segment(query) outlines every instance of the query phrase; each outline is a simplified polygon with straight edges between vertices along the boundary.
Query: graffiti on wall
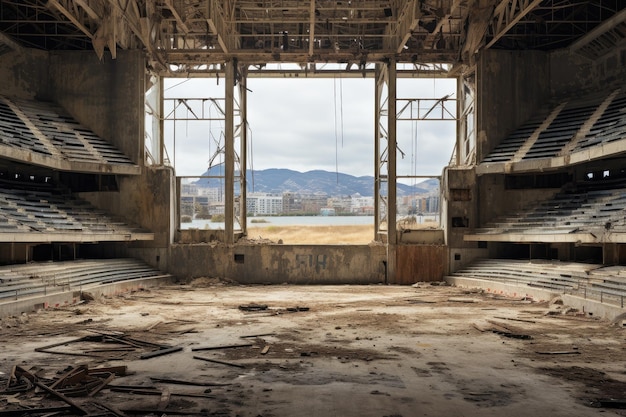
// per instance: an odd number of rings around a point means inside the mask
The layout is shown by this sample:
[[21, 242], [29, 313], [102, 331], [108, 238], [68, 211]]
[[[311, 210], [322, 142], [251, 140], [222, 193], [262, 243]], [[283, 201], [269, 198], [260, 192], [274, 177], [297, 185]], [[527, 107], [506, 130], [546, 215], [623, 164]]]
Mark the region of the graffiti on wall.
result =
[[323, 254], [296, 254], [296, 265], [300, 268], [315, 268], [316, 271], [322, 270], [327, 268], [327, 255]]

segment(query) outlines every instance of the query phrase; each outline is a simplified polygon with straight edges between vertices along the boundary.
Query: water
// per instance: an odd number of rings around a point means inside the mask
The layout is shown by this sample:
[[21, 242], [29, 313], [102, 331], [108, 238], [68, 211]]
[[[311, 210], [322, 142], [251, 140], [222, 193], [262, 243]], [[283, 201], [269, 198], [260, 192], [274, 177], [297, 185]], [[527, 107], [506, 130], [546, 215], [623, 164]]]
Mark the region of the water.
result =
[[[290, 216], [262, 217], [258, 217], [248, 217], [248, 227], [292, 226], [313, 226], [317, 225], [332, 226], [357, 225], [374, 225], [374, 216]], [[181, 229], [224, 229], [226, 225], [222, 222], [212, 222], [209, 220], [199, 220], [195, 219], [190, 223], [181, 223]], [[439, 216], [432, 215], [430, 216], [417, 216], [417, 222], [422, 223], [425, 221], [436, 221]], [[252, 223], [253, 220], [258, 221], [266, 221], [261, 223]]]

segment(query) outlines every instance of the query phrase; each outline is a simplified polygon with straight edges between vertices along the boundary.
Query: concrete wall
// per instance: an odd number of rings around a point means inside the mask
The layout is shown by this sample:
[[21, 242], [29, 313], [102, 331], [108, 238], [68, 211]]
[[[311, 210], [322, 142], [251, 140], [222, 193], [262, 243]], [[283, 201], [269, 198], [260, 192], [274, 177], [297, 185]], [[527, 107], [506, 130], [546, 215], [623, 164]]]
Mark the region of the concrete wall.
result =
[[142, 176], [118, 176], [119, 191], [111, 192], [91, 192], [79, 193], [78, 195], [96, 206], [127, 220], [155, 234], [154, 241], [135, 242], [129, 245], [133, 247], [167, 247], [169, 243], [173, 241], [174, 227], [173, 209], [174, 203], [174, 184], [175, 180], [173, 170], [166, 167], [144, 167]]
[[[477, 197], [476, 176], [474, 168], [454, 167], [445, 167], [442, 182], [442, 203], [444, 206], [444, 211], [442, 212], [444, 228], [447, 236], [446, 243], [451, 247], [463, 247], [467, 244], [463, 241], [463, 235], [469, 230], [476, 227], [478, 218], [477, 211]], [[460, 225], [459, 221], [463, 221], [463, 225]]]
[[0, 265], [5, 264], [18, 263], [22, 263], [30, 260], [29, 258], [31, 250], [30, 249], [30, 245], [22, 243], [0, 243]]
[[481, 52], [477, 63], [476, 74], [476, 103], [477, 161], [480, 162], [497, 144], [517, 127], [530, 118], [540, 107], [545, 105], [550, 96], [550, 70], [548, 54], [540, 51], [513, 51], [487, 50]]
[[487, 222], [499, 216], [516, 211], [526, 207], [536, 202], [545, 201], [554, 195], [559, 189], [550, 188], [536, 189], [505, 189], [505, 176], [501, 174], [494, 175], [484, 175], [477, 178], [478, 190], [477, 194], [478, 204], [480, 208], [479, 213], [478, 226], [482, 226]]
[[48, 78], [49, 56], [47, 52], [31, 49], [25, 49], [21, 51], [12, 51], [0, 56], [0, 77], [3, 81], [0, 84], [0, 94], [12, 97], [31, 99], [48, 95], [47, 87], [49, 83]]
[[488, 248], [478, 248], [474, 242], [468, 242], [466, 247], [462, 247], [448, 248], [447, 259], [448, 273], [453, 273], [462, 269], [473, 261], [477, 259], [490, 257], [489, 254]]
[[88, 127], [98, 135], [114, 145], [138, 164], [143, 165], [144, 151], [144, 121], [145, 59], [142, 51], [118, 51], [117, 57], [114, 61], [107, 53], [101, 62], [92, 51], [56, 51], [50, 53], [48, 74], [50, 85], [48, 98], [58, 103], [80, 122]]
[[626, 78], [626, 49], [617, 49], [598, 59], [593, 61], [576, 54], [571, 54], [566, 51], [557, 51], [550, 54], [550, 93], [556, 97], [581, 95], [619, 85], [623, 85]]
[[382, 245], [240, 245], [230, 246], [222, 244], [196, 244], [192, 245], [174, 244], [170, 249], [168, 271], [181, 279], [190, 279], [198, 277], [214, 277], [231, 279], [241, 283], [300, 284], [369, 284], [385, 282], [386, 247]]
[[143, 51], [119, 51], [114, 61], [107, 53], [101, 62], [92, 51], [62, 51], [46, 52], [33, 49], [24, 49], [3, 54], [0, 58], [0, 78], [5, 81], [0, 84], [0, 94], [15, 97], [45, 100], [57, 102], [77, 120], [117, 147], [138, 164], [143, 164], [144, 146], [144, 115], [145, 61]]
[[446, 271], [454, 272], [479, 257], [485, 257], [488, 253], [486, 248], [480, 248], [478, 242], [465, 242], [463, 238], [466, 233], [479, 226], [479, 196], [481, 191], [477, 185], [477, 177], [473, 168], [461, 167], [446, 167], [442, 180], [442, 217], [446, 235], [446, 243], [448, 247], [447, 256], [447, 266]]

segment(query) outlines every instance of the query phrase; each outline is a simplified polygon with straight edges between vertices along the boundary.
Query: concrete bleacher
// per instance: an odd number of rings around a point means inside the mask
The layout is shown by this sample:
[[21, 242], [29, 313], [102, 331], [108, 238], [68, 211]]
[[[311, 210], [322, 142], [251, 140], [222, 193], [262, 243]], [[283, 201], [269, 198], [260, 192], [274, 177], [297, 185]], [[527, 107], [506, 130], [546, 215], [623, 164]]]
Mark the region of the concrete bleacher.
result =
[[0, 317], [38, 308], [75, 303], [80, 301], [80, 292], [89, 290], [94, 296], [115, 293], [131, 289], [136, 289], [171, 282], [173, 276], [163, 273], [139, 260], [128, 258], [79, 260], [61, 262], [36, 262], [24, 264], [0, 266]]
[[614, 98], [603, 113], [601, 117], [596, 121], [584, 139], [577, 144], [575, 151], [610, 142], [623, 138], [626, 131], [626, 92], [623, 92]]
[[515, 283], [535, 287], [547, 288], [560, 291], [567, 290], [578, 290], [581, 285], [581, 280], [586, 280], [588, 271], [600, 266], [574, 263], [559, 263], [539, 261], [490, 259], [480, 259], [451, 276], [463, 276], [467, 278], [472, 278]]
[[480, 259], [447, 277], [447, 281], [456, 284], [461, 283], [465, 286], [473, 284], [490, 290], [500, 284], [502, 288], [516, 288], [516, 295], [531, 293], [536, 290], [543, 291], [547, 294], [566, 294], [584, 299], [606, 304], [620, 308], [624, 308], [626, 300], [626, 266], [605, 266], [598, 264], [592, 264], [546, 260], [484, 259]]
[[624, 214], [626, 207], [626, 179], [594, 181], [581, 182], [574, 186], [568, 185], [550, 199], [533, 205], [522, 210], [497, 218], [464, 237], [468, 241], [501, 241], [576, 242], [592, 243], [606, 241], [617, 242], [626, 241], [626, 218]]
[[619, 88], [561, 101], [540, 111], [505, 138], [485, 157], [477, 167], [477, 174], [536, 171], [542, 169], [563, 167], [582, 162], [603, 158], [622, 153], [626, 143], [626, 91]]
[[124, 174], [140, 174], [140, 169], [132, 160], [118, 149], [76, 121], [59, 106], [50, 102], [11, 98], [0, 96], [0, 149], [3, 157], [31, 164], [72, 171], [91, 172], [106, 172]]
[[119, 220], [90, 204], [51, 184], [45, 183], [34, 183], [0, 180], [0, 242], [48, 242], [52, 241], [59, 242], [148, 240], [153, 240], [153, 234]]

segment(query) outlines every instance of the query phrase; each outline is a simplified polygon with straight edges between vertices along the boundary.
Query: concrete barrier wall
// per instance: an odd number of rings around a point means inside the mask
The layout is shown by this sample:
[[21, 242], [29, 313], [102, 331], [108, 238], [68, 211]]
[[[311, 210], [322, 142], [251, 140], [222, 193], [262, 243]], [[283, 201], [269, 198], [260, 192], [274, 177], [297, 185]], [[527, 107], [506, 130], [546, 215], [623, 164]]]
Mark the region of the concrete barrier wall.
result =
[[296, 284], [363, 284], [384, 283], [386, 274], [386, 247], [381, 245], [231, 245], [215, 244], [194, 244], [190, 245], [176, 244], [171, 246], [167, 271], [182, 279], [190, 279], [198, 277], [213, 277], [230, 279], [247, 284], [279, 284], [283, 283]]
[[89, 292], [93, 297], [97, 298], [107, 296], [113, 296], [124, 293], [158, 286], [171, 284], [173, 279], [169, 277], [162, 277], [158, 278], [150, 277], [118, 282], [114, 283], [90, 285], [69, 289], [67, 291], [30, 297], [16, 300], [4, 300], [0, 306], [0, 318], [11, 316], [18, 316], [22, 313], [27, 313], [45, 309], [52, 307], [63, 307], [77, 304], [81, 299], [81, 292]]
[[469, 288], [480, 288], [490, 293], [515, 297], [526, 296], [531, 298], [536, 301], [548, 301], [555, 297], [560, 297], [564, 305], [577, 309], [586, 315], [609, 320], [613, 320], [624, 315], [626, 311], [618, 306], [606, 304], [593, 300], [587, 299], [553, 290], [529, 287], [523, 284], [507, 283], [486, 280], [449, 276], [444, 279], [451, 285]]

